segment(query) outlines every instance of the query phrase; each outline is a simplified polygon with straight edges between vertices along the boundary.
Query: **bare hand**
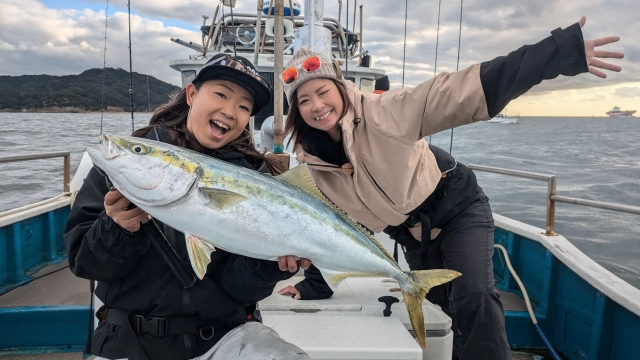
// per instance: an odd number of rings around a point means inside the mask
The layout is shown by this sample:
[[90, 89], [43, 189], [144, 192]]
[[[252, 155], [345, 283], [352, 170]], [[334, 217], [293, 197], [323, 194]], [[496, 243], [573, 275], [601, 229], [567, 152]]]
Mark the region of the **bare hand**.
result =
[[286, 287], [279, 290], [278, 289], [278, 294], [283, 295], [292, 295], [293, 299], [300, 300], [301, 298], [300, 292], [292, 285], [290, 285]]
[[[588, 68], [590, 73], [601, 78], [605, 78], [608, 76], [603, 72], [597, 69], [599, 68], [617, 72], [621, 72], [621, 67], [613, 64], [607, 63], [596, 58], [623, 58], [624, 54], [620, 52], [604, 51], [596, 51], [595, 48], [601, 46], [619, 41], [621, 37], [617, 36], [608, 36], [606, 37], [600, 38], [593, 40], [584, 40], [585, 51]], [[581, 28], [586, 24], [586, 17], [583, 16], [578, 22]]]
[[278, 266], [281, 271], [287, 271], [294, 273], [298, 271], [298, 266], [299, 266], [306, 270], [310, 266], [311, 262], [309, 259], [303, 258], [296, 260], [295, 256], [291, 255], [283, 256], [278, 258]]
[[107, 214], [118, 225], [128, 231], [133, 233], [139, 231], [141, 221], [149, 216], [141, 208], [136, 208], [129, 210], [125, 210], [130, 203], [131, 202], [117, 190], [106, 193], [104, 200], [104, 206]]

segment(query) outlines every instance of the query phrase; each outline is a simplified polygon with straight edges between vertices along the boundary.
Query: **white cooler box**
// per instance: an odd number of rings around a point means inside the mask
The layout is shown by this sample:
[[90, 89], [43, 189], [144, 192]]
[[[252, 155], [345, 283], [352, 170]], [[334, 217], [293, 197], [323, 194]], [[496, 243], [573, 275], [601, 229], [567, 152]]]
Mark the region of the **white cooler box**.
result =
[[[427, 301], [423, 301], [423, 308], [427, 340], [427, 350], [423, 352], [408, 330], [412, 330], [406, 308], [400, 292], [391, 292], [390, 289], [397, 288], [398, 284], [386, 278], [349, 278], [342, 282], [332, 297], [324, 300], [295, 300], [290, 297], [277, 294], [277, 290], [285, 286], [295, 284], [303, 278], [296, 276], [280, 283], [276, 286], [273, 294], [259, 303], [265, 324], [273, 328], [286, 340], [302, 348], [314, 359], [384, 359], [395, 360], [406, 359], [451, 360], [453, 337], [451, 330], [451, 319], [436, 306]], [[386, 305], [377, 299], [382, 296], [393, 296], [401, 300], [392, 305], [390, 318], [382, 316]]]

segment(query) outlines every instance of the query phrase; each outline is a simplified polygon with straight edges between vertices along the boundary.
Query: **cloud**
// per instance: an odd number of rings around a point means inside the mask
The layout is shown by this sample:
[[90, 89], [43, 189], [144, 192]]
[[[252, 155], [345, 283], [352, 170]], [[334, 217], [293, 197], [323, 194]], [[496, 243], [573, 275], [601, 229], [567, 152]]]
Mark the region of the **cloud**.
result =
[[[507, 0], [465, 0], [462, 12], [462, 35], [459, 40], [461, 2], [409, 0], [407, 16], [407, 44], [405, 49], [404, 33], [405, 1], [358, 1], [364, 10], [363, 35], [365, 48], [374, 58], [374, 65], [387, 71], [393, 87], [402, 84], [404, 59], [404, 81], [406, 86], [413, 86], [432, 77], [434, 72], [453, 71], [507, 54], [525, 44], [533, 44], [548, 36], [553, 28], [570, 26], [583, 15], [588, 17], [584, 30], [585, 38], [595, 38], [610, 35], [621, 35], [621, 43], [607, 45], [606, 50], [625, 51], [625, 60], [611, 60], [624, 68], [621, 74], [610, 73], [606, 81], [587, 74], [571, 78], [561, 76], [533, 88], [529, 94], [547, 94], [556, 90], [595, 88], [640, 81], [640, 23], [636, 16], [640, 11], [640, 3], [636, 0], [584, 0], [579, 2], [536, 0], [527, 1]], [[0, 73], [14, 75], [43, 73], [60, 75], [80, 72], [91, 67], [101, 67], [104, 44], [104, 12], [79, 9], [50, 9], [37, 0], [0, 0], [0, 56], [3, 60]], [[193, 51], [170, 42], [170, 36], [200, 43], [201, 14], [212, 17], [217, 3], [206, 0], [167, 0], [160, 2], [132, 2], [133, 71], [147, 73], [175, 84], [180, 84], [178, 73], [167, 66], [170, 60], [188, 57]], [[107, 53], [107, 66], [128, 68], [128, 32], [126, 12], [109, 13]], [[234, 13], [256, 13], [255, 1], [239, 1]], [[336, 1], [325, 1], [325, 16], [338, 18], [338, 6]], [[127, 0], [110, 0], [110, 8], [126, 9]], [[350, 1], [348, 27], [352, 27], [355, 1]], [[342, 0], [342, 26], [346, 25], [347, 1]], [[104, 4], [104, 0], [84, 0], [89, 5]], [[438, 5], [440, 5], [440, 28], [438, 33]], [[438, 56], [436, 64], [436, 35], [438, 44]], [[457, 63], [460, 40], [460, 59]]]
[[614, 95], [619, 98], [640, 98], [640, 87], [619, 87], [614, 90]]
[[[51, 9], [34, 0], [3, 0], [0, 4], [0, 56], [3, 60], [0, 70], [0, 74], [7, 75], [42, 74], [59, 75], [76, 74], [91, 68], [102, 67], [104, 61], [105, 31], [105, 13], [87, 10]], [[146, 73], [175, 84], [180, 84], [180, 75], [168, 67], [168, 59], [188, 57], [189, 51], [169, 41], [170, 37], [198, 39], [198, 33], [180, 28], [164, 26], [162, 22], [131, 15], [133, 70], [142, 73]], [[106, 65], [110, 67], [129, 69], [128, 34], [128, 19], [126, 13], [118, 12], [110, 15], [108, 19]]]

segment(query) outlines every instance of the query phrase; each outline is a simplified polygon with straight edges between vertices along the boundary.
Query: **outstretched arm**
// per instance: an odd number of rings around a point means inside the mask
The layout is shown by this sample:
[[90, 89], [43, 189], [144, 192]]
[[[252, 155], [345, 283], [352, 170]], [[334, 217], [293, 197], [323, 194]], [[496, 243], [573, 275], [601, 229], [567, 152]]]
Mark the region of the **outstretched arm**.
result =
[[388, 136], [393, 136], [411, 142], [440, 131], [482, 120], [488, 120], [498, 113], [510, 102], [544, 80], [553, 79], [560, 75], [573, 76], [588, 72], [602, 78], [607, 76], [600, 70], [621, 71], [620, 67], [600, 60], [606, 58], [622, 58], [624, 54], [617, 52], [596, 50], [601, 46], [619, 41], [619, 36], [611, 36], [592, 40], [584, 40], [581, 29], [587, 20], [583, 17], [579, 22], [564, 29], [553, 30], [550, 36], [535, 44], [523, 46], [510, 53], [454, 73], [443, 73], [413, 88], [395, 89], [380, 95], [364, 95], [363, 100], [364, 113], [369, 125], [384, 132]]
[[480, 78], [486, 100], [489, 117], [493, 117], [498, 113], [510, 102], [526, 92], [532, 87], [543, 81], [555, 78], [559, 75], [572, 76], [588, 72], [602, 78], [607, 77], [600, 69], [615, 71], [621, 71], [620, 67], [600, 60], [600, 58], [622, 58], [623, 54], [618, 52], [596, 51], [597, 47], [618, 41], [620, 37], [612, 36], [591, 40], [584, 40], [581, 29], [587, 20], [583, 16], [579, 22], [564, 29], [559, 28], [553, 31], [551, 36], [533, 45], [526, 45], [504, 56], [499, 57], [481, 64], [480, 73]]

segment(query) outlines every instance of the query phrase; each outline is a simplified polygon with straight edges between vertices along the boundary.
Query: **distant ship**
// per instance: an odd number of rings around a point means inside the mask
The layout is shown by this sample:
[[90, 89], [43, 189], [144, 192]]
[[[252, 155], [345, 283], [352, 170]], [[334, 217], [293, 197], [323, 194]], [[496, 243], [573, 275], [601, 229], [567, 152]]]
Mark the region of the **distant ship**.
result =
[[611, 117], [632, 117], [633, 115], [636, 111], [634, 110], [629, 110], [621, 111], [619, 107], [615, 106], [614, 108], [606, 113], [608, 115]]
[[490, 123], [495, 123], [510, 124], [514, 124], [518, 123], [519, 117], [519, 115], [515, 116], [506, 116], [508, 115], [501, 113], [499, 113], [491, 119], [485, 122]]

